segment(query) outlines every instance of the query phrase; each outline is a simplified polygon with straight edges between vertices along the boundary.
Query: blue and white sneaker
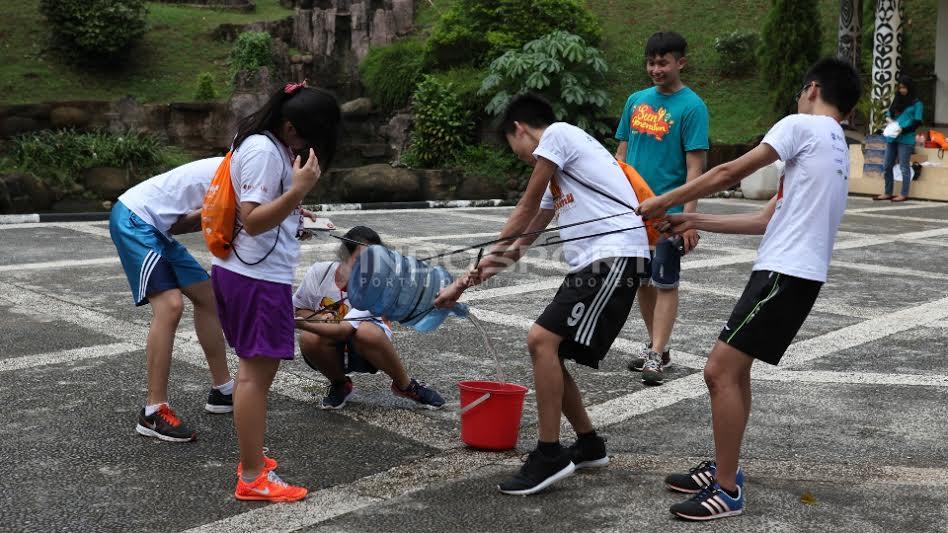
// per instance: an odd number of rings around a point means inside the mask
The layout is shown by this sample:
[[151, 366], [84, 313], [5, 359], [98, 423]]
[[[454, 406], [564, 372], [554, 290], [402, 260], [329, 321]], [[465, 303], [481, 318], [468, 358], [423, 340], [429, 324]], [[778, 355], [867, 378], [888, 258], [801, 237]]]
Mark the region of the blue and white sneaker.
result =
[[688, 500], [671, 506], [670, 512], [682, 519], [694, 521], [704, 521], [738, 515], [743, 512], [744, 502], [744, 496], [742, 484], [737, 484], [737, 497], [731, 497], [715, 482], [712, 486], [701, 491]]
[[[716, 466], [714, 461], [705, 461], [690, 469], [687, 474], [671, 474], [665, 478], [665, 485], [667, 489], [677, 492], [688, 494], [695, 494], [713, 485], [715, 481], [716, 471]], [[744, 471], [739, 466], [736, 476], [736, 482], [739, 486], [743, 486], [744, 482]]]

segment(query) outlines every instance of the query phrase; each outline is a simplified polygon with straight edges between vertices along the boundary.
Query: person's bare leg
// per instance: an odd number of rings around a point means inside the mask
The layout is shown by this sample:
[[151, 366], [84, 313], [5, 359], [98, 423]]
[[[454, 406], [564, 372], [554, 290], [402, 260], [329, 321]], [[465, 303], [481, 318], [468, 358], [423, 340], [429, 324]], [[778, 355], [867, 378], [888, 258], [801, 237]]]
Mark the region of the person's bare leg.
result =
[[356, 349], [360, 356], [390, 377], [398, 388], [404, 390], [410, 385], [410, 378], [391, 341], [381, 328], [372, 323], [363, 323], [356, 331], [353, 341]]
[[561, 368], [564, 386], [563, 390], [562, 411], [577, 434], [584, 434], [593, 431], [593, 426], [583, 403], [581, 393], [572, 377], [561, 360]]
[[216, 308], [216, 303], [210, 279], [181, 288], [181, 290], [191, 301], [194, 307], [194, 328], [208, 364], [214, 386], [223, 385], [232, 379], [227, 365], [225, 341]]
[[538, 414], [538, 437], [540, 442], [558, 442], [560, 431], [560, 414], [563, 406], [564, 388], [564, 377], [558, 351], [562, 337], [534, 323], [528, 334], [527, 344], [532, 358]]
[[174, 341], [177, 327], [183, 312], [183, 301], [181, 292], [175, 288], [148, 296], [153, 315], [146, 343], [147, 392], [146, 405], [153, 405], [168, 402], [168, 385]]
[[346, 375], [338, 354], [335, 340], [323, 337], [303, 330], [299, 335], [299, 345], [301, 353], [305, 360], [316, 367], [331, 383], [338, 383], [346, 380]]
[[243, 476], [245, 480], [257, 479], [264, 467], [263, 449], [266, 426], [268, 392], [281, 360], [261, 357], [240, 360], [237, 382], [234, 394], [234, 422], [238, 439], [240, 460], [243, 470]]
[[637, 297], [641, 314], [649, 335], [649, 340], [652, 340], [653, 323], [656, 304], [657, 290], [651, 286], [639, 286], [637, 293]]
[[741, 444], [749, 414], [750, 399], [748, 378], [753, 359], [746, 354], [718, 340], [709, 356], [704, 372], [704, 377], [710, 393], [712, 420], [715, 447], [716, 479], [723, 488], [731, 491], [736, 490], [736, 474], [738, 468]]
[[656, 289], [657, 293], [655, 298], [653, 315], [651, 319], [651, 325], [650, 332], [652, 344], [652, 350], [660, 354], [667, 350], [668, 345], [676, 319], [677, 319], [679, 300], [679, 292], [677, 287], [672, 289]]

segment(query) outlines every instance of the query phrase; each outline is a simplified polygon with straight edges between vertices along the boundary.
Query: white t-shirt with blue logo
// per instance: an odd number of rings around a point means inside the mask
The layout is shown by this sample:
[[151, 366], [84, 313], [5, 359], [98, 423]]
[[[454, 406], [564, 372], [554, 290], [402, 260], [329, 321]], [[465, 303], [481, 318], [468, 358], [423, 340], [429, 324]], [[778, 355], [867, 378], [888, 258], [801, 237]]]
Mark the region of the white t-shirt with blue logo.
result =
[[766, 229], [753, 270], [767, 270], [814, 281], [825, 282], [838, 228], [845, 211], [848, 193], [849, 153], [843, 130], [834, 118], [823, 115], [794, 114], [784, 118], [771, 128], [762, 142], [772, 147], [785, 164], [784, 172], [780, 179], [776, 210]]

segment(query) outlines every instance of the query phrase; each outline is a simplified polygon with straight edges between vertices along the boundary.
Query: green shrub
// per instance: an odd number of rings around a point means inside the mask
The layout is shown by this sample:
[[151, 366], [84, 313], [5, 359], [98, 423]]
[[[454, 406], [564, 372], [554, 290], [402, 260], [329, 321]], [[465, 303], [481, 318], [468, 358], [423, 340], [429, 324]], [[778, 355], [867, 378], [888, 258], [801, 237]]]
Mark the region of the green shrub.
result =
[[393, 41], [390, 45], [370, 49], [360, 66], [361, 78], [368, 94], [383, 111], [390, 112], [404, 107], [409, 104], [413, 92], [422, 74], [423, 44], [416, 40]]
[[759, 37], [756, 32], [736, 30], [716, 38], [714, 42], [714, 47], [718, 55], [718, 67], [725, 75], [745, 77], [753, 74], [756, 66], [756, 55], [759, 44]]
[[586, 44], [580, 36], [557, 31], [530, 42], [518, 51], [509, 51], [491, 63], [487, 76], [482, 83], [480, 93], [492, 96], [485, 110], [492, 115], [500, 115], [514, 96], [528, 92], [540, 93], [551, 103], [558, 118], [574, 124], [580, 128], [603, 134], [611, 131], [612, 125], [598, 119], [605, 116], [609, 100], [607, 92], [601, 88], [605, 85], [605, 77], [608, 67], [599, 50]]
[[465, 146], [447, 162], [446, 167], [460, 169], [465, 176], [487, 177], [502, 183], [511, 178], [519, 178], [529, 173], [529, 167], [521, 161], [508, 149], [479, 144]]
[[483, 116], [483, 110], [487, 102], [487, 98], [479, 92], [482, 80], [487, 76], [486, 70], [472, 67], [456, 67], [449, 70], [433, 73], [429, 75], [443, 85], [451, 85], [452, 91], [459, 99], [476, 121]]
[[425, 53], [426, 65], [436, 68], [447, 68], [453, 66], [467, 64], [482, 66], [511, 49], [518, 49], [526, 43], [556, 30], [564, 30], [581, 36], [588, 42], [596, 46], [603, 35], [598, 21], [581, 0], [459, 0], [438, 20], [426, 44]]
[[231, 51], [231, 71], [234, 77], [241, 71], [255, 71], [262, 67], [272, 66], [272, 54], [271, 50], [272, 38], [268, 32], [244, 32], [239, 35]]
[[474, 127], [468, 108], [455, 92], [456, 88], [452, 83], [445, 84], [430, 76], [425, 76], [418, 85], [412, 100], [415, 123], [411, 134], [409, 147], [402, 160], [411, 167], [437, 167], [454, 157], [472, 137]]
[[165, 161], [165, 148], [155, 136], [137, 133], [115, 134], [103, 131], [83, 132], [72, 130], [46, 130], [15, 137], [12, 141], [12, 161], [17, 168], [59, 184], [69, 184], [86, 169], [103, 166], [125, 168], [142, 177], [162, 168]]
[[762, 33], [762, 44], [760, 52], [763, 79], [767, 80], [772, 107], [778, 114], [796, 110], [794, 96], [802, 86], [804, 76], [809, 67], [819, 59], [821, 48], [821, 23], [818, 10], [818, 3], [814, 2], [794, 0], [774, 0]]
[[219, 96], [215, 88], [215, 80], [212, 73], [204, 72], [198, 76], [196, 89], [194, 98], [198, 101], [209, 101], [214, 100]]
[[70, 58], [93, 63], [108, 63], [125, 56], [134, 44], [145, 35], [147, 10], [144, 0], [40, 0], [40, 10], [48, 21], [54, 40]]

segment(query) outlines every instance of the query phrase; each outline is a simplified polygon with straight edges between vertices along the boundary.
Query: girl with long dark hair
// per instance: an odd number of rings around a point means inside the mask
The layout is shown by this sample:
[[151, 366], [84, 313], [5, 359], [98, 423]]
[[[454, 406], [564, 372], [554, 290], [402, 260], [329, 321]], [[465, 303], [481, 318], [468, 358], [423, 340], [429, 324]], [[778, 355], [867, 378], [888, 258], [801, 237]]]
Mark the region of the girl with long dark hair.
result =
[[307, 87], [303, 84], [290, 84], [273, 94], [265, 106], [242, 121], [232, 149], [231, 178], [238, 204], [237, 231], [232, 242], [232, 252], [225, 259], [213, 259], [212, 278], [221, 323], [225, 337], [240, 359], [236, 389], [234, 393], [234, 419], [240, 451], [235, 496], [239, 500], [296, 501], [306, 497], [307, 489], [285, 483], [275, 474], [276, 462], [263, 454], [268, 392], [281, 360], [294, 358], [295, 349], [295, 325], [292, 300], [292, 284], [299, 256], [298, 235], [302, 235], [303, 200], [333, 160], [341, 115], [337, 100], [326, 91]]
[[[916, 94], [913, 80], [907, 76], [901, 76], [897, 90], [889, 109], [885, 112], [887, 123], [897, 122], [902, 131], [895, 137], [886, 137], [887, 144], [885, 155], [884, 171], [885, 187], [884, 194], [875, 197], [874, 200], [890, 200], [894, 202], [902, 202], [907, 200], [911, 183], [910, 159], [914, 150], [916, 129], [922, 123], [923, 106]], [[892, 196], [894, 185], [893, 170], [897, 159], [899, 164], [902, 178], [901, 195]]]

